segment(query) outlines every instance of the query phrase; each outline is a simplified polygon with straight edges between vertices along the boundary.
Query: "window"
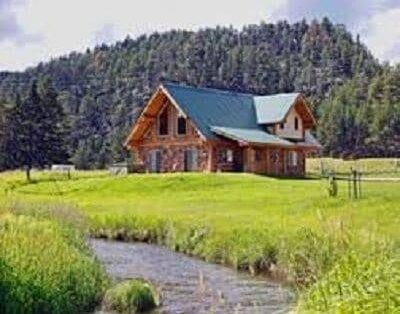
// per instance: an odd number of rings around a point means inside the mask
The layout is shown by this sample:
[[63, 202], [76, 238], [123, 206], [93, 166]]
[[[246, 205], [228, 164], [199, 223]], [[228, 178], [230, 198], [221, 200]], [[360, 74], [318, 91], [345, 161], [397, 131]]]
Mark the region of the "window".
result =
[[254, 161], [259, 162], [262, 160], [262, 151], [259, 149], [255, 149], [254, 152]]
[[165, 107], [161, 113], [158, 118], [158, 130], [159, 135], [168, 135], [169, 131], [169, 118], [168, 111], [168, 107]]
[[289, 151], [288, 158], [288, 166], [297, 166], [298, 162], [298, 155], [296, 151]]
[[233, 150], [232, 149], [228, 149], [220, 148], [218, 152], [218, 158], [219, 162], [224, 163], [232, 163], [234, 158]]
[[275, 163], [274, 164], [278, 163], [279, 159], [279, 152], [275, 150], [274, 150], [270, 152], [270, 159], [271, 163]]
[[186, 133], [186, 119], [184, 117], [178, 116], [177, 123], [177, 134], [180, 135], [185, 135]]
[[294, 122], [295, 130], [298, 130], [299, 125], [298, 124], [298, 119], [299, 118], [295, 117]]
[[226, 152], [226, 162], [231, 163], [233, 162], [233, 150], [231, 149], [227, 149]]
[[196, 171], [198, 166], [198, 154], [197, 149], [190, 149], [184, 151], [184, 171]]
[[279, 123], [280, 129], [284, 129], [284, 123], [280, 123], [280, 125]]

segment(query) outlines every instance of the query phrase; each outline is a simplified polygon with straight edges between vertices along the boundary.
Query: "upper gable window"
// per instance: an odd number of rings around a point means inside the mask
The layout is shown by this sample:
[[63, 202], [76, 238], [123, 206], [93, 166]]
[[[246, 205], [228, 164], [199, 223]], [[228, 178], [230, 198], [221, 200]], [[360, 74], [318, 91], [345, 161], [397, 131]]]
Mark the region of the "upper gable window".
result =
[[296, 130], [298, 130], [299, 126], [299, 122], [297, 117], [295, 117], [294, 122], [295, 131]]
[[169, 131], [169, 122], [168, 107], [165, 107], [158, 117], [158, 134], [161, 135], [168, 135]]
[[280, 123], [279, 125], [280, 129], [284, 129], [284, 123]]
[[185, 135], [187, 131], [186, 118], [181, 116], [178, 116], [177, 123], [177, 134], [180, 135]]

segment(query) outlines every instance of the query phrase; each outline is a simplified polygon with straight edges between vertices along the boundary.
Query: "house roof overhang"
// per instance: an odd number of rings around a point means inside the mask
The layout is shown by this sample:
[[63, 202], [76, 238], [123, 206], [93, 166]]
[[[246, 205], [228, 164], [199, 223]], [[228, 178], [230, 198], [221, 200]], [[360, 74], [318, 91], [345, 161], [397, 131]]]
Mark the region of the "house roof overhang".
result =
[[258, 146], [269, 145], [289, 147], [295, 147], [295, 144], [289, 141], [268, 133], [260, 129], [231, 128], [225, 127], [214, 126], [210, 129], [216, 134], [231, 140], [237, 141], [241, 146], [250, 145], [254, 145]]

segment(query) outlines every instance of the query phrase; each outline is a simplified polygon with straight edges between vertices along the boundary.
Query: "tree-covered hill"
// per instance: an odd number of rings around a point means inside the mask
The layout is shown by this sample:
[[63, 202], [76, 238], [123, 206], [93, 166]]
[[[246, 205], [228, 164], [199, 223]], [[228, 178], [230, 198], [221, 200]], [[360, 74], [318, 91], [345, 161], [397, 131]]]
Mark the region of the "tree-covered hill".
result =
[[[21, 73], [0, 73], [0, 103], [12, 103], [17, 92], [27, 93], [31, 79], [47, 76], [52, 80], [59, 93], [58, 99], [63, 106], [70, 121], [69, 151], [73, 161], [81, 166], [101, 167], [110, 162], [123, 159], [122, 143], [135, 117], [149, 97], [155, 86], [165, 79], [194, 85], [230, 89], [261, 94], [271, 94], [281, 92], [302, 91], [311, 99], [315, 113], [324, 118], [325, 123], [338, 123], [335, 119], [326, 118], [326, 113], [333, 108], [329, 101], [332, 89], [356, 78], [369, 82], [382, 72], [382, 67], [358, 38], [354, 39], [343, 25], [335, 25], [326, 18], [321, 21], [290, 23], [284, 21], [272, 24], [249, 25], [240, 30], [232, 28], [220, 27], [200, 30], [195, 32], [176, 30], [125, 40], [110, 46], [103, 45], [82, 53], [75, 52], [29, 69]], [[350, 150], [346, 145], [331, 150], [331, 140], [324, 134], [320, 133], [327, 152], [342, 153]], [[354, 107], [353, 103], [344, 103], [346, 107]], [[341, 124], [328, 126], [334, 129]], [[320, 128], [328, 127], [320, 124]]]

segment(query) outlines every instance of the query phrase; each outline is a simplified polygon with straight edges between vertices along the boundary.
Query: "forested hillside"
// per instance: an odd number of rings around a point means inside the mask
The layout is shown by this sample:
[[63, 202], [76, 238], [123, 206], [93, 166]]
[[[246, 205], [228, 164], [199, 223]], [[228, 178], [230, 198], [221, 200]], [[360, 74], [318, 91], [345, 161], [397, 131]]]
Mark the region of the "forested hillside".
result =
[[400, 64], [394, 67], [384, 66], [370, 79], [361, 75], [357, 75], [342, 86], [335, 88], [331, 96], [322, 101], [319, 110], [321, 114], [318, 131], [319, 139], [324, 145], [325, 152], [338, 156], [342, 155], [353, 156], [367, 156], [400, 157]]
[[[400, 80], [388, 79], [394, 87], [388, 87], [383, 77], [398, 75], [399, 69], [381, 66], [364, 45], [341, 25], [334, 25], [327, 19], [310, 23], [304, 21], [293, 24], [284, 22], [246, 26], [241, 30], [222, 27], [191, 32], [187, 31], [173, 31], [132, 39], [128, 38], [111, 46], [104, 45], [82, 53], [73, 53], [29, 69], [22, 73], [0, 73], [0, 103], [11, 104], [15, 102], [17, 93], [27, 94], [29, 84], [33, 78], [50, 77], [58, 93], [58, 101], [63, 107], [69, 123], [68, 151], [72, 161], [81, 167], [102, 167], [111, 162], [125, 159], [122, 143], [133, 121], [155, 87], [163, 80], [177, 81], [193, 85], [230, 89], [238, 91], [262, 94], [297, 91], [303, 91], [310, 99], [316, 114], [321, 118], [319, 135], [324, 145], [326, 153], [347, 154], [353, 150], [355, 138], [357, 145], [371, 145], [356, 152], [365, 155], [388, 153], [375, 147], [384, 134], [398, 134], [396, 122], [390, 120], [390, 111], [398, 107], [399, 97], [393, 90]], [[364, 122], [356, 136], [352, 127], [360, 122]], [[380, 90], [391, 89], [388, 97], [380, 97]], [[374, 126], [365, 127], [364, 123], [374, 120]], [[388, 133], [382, 133], [382, 126], [388, 125]], [[399, 151], [397, 142], [391, 153]], [[374, 117], [379, 112], [379, 118]]]

